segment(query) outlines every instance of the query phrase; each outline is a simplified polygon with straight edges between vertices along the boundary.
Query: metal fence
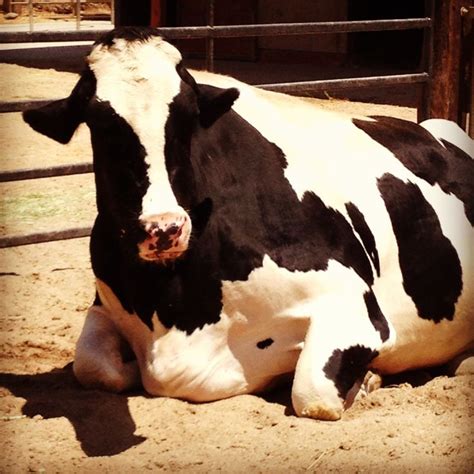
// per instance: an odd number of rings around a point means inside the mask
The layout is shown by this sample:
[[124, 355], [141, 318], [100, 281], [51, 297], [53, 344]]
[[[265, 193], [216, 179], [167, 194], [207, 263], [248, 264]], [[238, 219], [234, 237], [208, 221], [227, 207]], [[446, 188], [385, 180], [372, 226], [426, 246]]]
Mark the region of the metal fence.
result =
[[[100, 2], [88, 2], [84, 0], [79, 0], [63, 1], [65, 0], [38, 1], [34, 0], [18, 1], [7, 1], [8, 9], [16, 5], [23, 6], [28, 6], [29, 33], [34, 33], [34, 5], [71, 5], [73, 10], [76, 21], [76, 30], [80, 30], [81, 24], [81, 4], [88, 3], [98, 3]], [[114, 19], [114, 4], [113, 0], [104, 0], [100, 3], [110, 3], [111, 7], [111, 18], [112, 24]]]
[[[381, 31], [418, 29], [424, 29], [424, 65], [423, 72], [395, 75], [270, 84], [257, 86], [269, 90], [297, 94], [324, 91], [330, 92], [342, 89], [365, 87], [376, 87], [405, 84], [420, 84], [422, 89], [418, 111], [419, 120], [428, 118], [428, 105], [430, 90], [430, 77], [432, 65], [433, 35], [433, 2], [429, 1], [430, 11], [428, 16], [421, 18], [384, 20], [297, 23], [214, 26], [213, 15], [213, 0], [210, 0], [208, 15], [208, 25], [197, 27], [161, 27], [156, 30], [168, 40], [205, 38], [209, 44], [206, 50], [206, 62], [209, 70], [214, 68], [214, 52], [213, 41], [217, 38], [303, 35], [314, 35], [334, 33], [374, 32]], [[0, 33], [0, 42], [8, 43], [17, 42], [66, 41], [94, 40], [104, 32], [90, 30], [80, 30], [67, 32], [42, 32], [26, 33], [18, 32]], [[92, 164], [79, 164], [42, 169], [22, 170], [0, 173], [0, 182], [42, 178], [92, 172]], [[46, 233], [0, 237], [0, 248], [87, 236], [90, 232], [90, 228], [78, 228]], [[33, 101], [0, 102], [0, 112], [9, 112], [20, 111], [49, 102], [43, 100]]]

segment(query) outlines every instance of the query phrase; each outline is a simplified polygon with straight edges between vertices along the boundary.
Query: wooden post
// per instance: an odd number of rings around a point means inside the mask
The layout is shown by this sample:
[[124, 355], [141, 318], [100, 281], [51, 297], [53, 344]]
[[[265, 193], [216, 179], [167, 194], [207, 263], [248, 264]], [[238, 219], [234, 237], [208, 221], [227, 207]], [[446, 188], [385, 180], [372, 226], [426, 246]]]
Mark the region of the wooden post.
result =
[[459, 112], [460, 118], [460, 123], [463, 128], [468, 131], [469, 135], [474, 139], [474, 6], [462, 9], [463, 25], [463, 40], [461, 56], [461, 74], [460, 97], [460, 108]]
[[433, 65], [429, 111], [429, 116], [433, 118], [444, 118], [458, 122], [459, 112], [459, 90], [461, 55], [462, 31], [462, 24], [461, 7], [471, 5], [471, 0], [435, 0], [435, 11]]

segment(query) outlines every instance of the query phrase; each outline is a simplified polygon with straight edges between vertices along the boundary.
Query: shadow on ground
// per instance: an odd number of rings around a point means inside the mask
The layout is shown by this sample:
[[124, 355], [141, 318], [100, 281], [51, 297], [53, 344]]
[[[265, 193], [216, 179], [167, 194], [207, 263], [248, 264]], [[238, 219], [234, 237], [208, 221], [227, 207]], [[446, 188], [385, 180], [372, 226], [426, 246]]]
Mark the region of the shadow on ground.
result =
[[40, 414], [44, 419], [66, 417], [72, 425], [83, 450], [87, 456], [106, 456], [115, 455], [143, 442], [146, 438], [134, 434], [136, 427], [131, 415], [128, 405], [128, 398], [134, 394], [124, 395], [113, 394], [97, 390], [86, 390], [79, 386], [72, 372], [72, 364], [60, 369], [55, 369], [47, 373], [31, 375], [0, 374], [0, 385], [6, 388], [16, 396], [27, 400], [21, 412], [30, 418]]

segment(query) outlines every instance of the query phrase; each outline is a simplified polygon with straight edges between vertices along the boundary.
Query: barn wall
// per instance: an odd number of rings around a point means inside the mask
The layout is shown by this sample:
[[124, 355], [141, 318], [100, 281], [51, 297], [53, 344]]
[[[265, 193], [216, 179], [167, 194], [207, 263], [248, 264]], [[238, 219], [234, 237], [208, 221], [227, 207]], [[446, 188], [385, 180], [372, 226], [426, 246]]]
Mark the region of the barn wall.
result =
[[[323, 1], [323, 0], [309, 2], [305, 0], [293, 0], [289, 2], [285, 0], [258, 0], [258, 18], [260, 23], [275, 23], [325, 21], [341, 21], [347, 19], [347, 6], [348, 0]], [[266, 55], [277, 50], [281, 51], [304, 52], [315, 52], [339, 54], [345, 53], [347, 48], [347, 34], [326, 34], [324, 35], [312, 35], [285, 37], [275, 37], [259, 38], [258, 43], [262, 55]]]
[[[334, 0], [330, 2], [322, 0], [313, 1], [303, 0], [294, 0], [290, 3], [286, 0], [244, 0], [237, 2], [230, 0], [220, 0], [215, 2], [215, 25], [263, 23], [285, 23], [319, 21], [343, 20], [347, 18], [347, 0]], [[281, 60], [288, 61], [307, 60], [317, 55], [338, 55], [345, 54], [347, 47], [347, 35], [315, 35], [254, 38], [226, 39], [220, 39], [215, 42], [215, 55], [219, 59], [268, 60]], [[195, 0], [191, 2], [184, 0], [176, 0], [171, 7], [168, 2], [168, 18], [167, 25], [186, 26], [205, 25], [207, 20], [207, 0]], [[203, 55], [205, 48], [204, 41], [187, 41], [180, 44], [184, 51], [194, 56]]]

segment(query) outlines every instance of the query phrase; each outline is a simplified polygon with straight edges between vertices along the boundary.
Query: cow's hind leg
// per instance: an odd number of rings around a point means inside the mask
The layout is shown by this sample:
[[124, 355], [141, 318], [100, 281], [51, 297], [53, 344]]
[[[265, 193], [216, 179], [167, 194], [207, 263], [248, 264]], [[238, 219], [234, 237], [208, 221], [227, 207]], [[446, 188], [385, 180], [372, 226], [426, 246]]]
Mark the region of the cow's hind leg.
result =
[[344, 409], [352, 403], [373, 359], [377, 356], [384, 340], [388, 339], [389, 330], [388, 323], [382, 336], [379, 324], [375, 326], [368, 314], [367, 299], [361, 294], [347, 292], [326, 299], [325, 303], [317, 308], [306, 335], [304, 346], [296, 367], [292, 393], [293, 406], [297, 415], [326, 420], [336, 420], [340, 418]]
[[110, 320], [104, 307], [94, 305], [89, 309], [83, 329], [77, 343], [73, 370], [76, 377], [83, 386], [90, 388], [99, 388], [115, 392], [119, 392], [135, 388], [140, 386], [140, 373], [136, 360], [127, 360], [126, 350], [127, 346], [126, 342], [117, 331], [114, 325]]

